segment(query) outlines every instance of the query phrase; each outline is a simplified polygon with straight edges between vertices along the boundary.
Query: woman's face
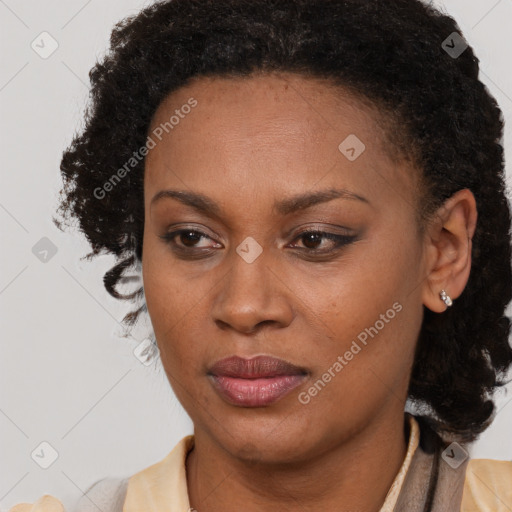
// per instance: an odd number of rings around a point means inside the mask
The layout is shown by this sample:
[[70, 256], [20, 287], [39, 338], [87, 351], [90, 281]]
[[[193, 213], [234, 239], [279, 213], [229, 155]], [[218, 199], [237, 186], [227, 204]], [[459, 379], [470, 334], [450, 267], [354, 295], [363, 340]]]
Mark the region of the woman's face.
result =
[[[146, 301], [166, 374], [177, 396], [194, 422], [196, 435], [203, 435], [235, 457], [270, 461], [301, 461], [317, 456], [387, 416], [402, 417], [415, 344], [422, 323], [422, 288], [425, 276], [422, 240], [416, 222], [416, 171], [406, 164], [395, 163], [386, 155], [389, 148], [371, 112], [341, 90], [331, 88], [319, 81], [286, 74], [232, 78], [198, 79], [170, 95], [157, 109], [149, 133], [156, 145], [147, 155], [144, 180], [145, 226], [143, 244], [143, 280]], [[234, 356], [248, 360], [262, 355], [284, 360], [294, 367], [261, 358], [248, 363], [238, 360], [219, 361]], [[165, 234], [182, 231], [165, 239]]]

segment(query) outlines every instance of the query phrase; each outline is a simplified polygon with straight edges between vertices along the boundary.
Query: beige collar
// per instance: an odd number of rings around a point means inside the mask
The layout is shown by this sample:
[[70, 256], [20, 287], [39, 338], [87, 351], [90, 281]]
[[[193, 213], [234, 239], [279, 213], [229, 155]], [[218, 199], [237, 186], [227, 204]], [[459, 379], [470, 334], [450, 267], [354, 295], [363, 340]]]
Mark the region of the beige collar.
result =
[[405, 458], [400, 469], [395, 478], [386, 496], [386, 499], [379, 512], [393, 512], [395, 506], [406, 475], [411, 463], [413, 457], [419, 444], [420, 432], [418, 423], [412, 415], [408, 415], [409, 419], [410, 430], [408, 446]]

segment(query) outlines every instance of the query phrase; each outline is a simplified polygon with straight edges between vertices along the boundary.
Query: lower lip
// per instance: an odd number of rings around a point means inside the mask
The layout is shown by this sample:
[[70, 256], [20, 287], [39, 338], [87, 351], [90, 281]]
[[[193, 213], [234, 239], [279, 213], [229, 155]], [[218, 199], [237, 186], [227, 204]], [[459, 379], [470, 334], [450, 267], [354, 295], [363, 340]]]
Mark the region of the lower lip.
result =
[[304, 381], [305, 375], [289, 375], [264, 378], [249, 379], [211, 375], [215, 389], [230, 403], [236, 405], [246, 407], [259, 407], [268, 405], [282, 398]]

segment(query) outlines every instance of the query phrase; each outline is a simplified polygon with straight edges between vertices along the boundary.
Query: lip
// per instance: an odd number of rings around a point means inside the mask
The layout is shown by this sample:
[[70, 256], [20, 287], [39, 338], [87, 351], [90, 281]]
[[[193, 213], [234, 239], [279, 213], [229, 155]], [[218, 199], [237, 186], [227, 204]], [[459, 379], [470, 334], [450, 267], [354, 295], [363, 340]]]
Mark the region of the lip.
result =
[[257, 356], [250, 359], [246, 359], [236, 356], [232, 356], [216, 362], [207, 372], [215, 390], [226, 400], [231, 404], [246, 407], [262, 407], [273, 403], [282, 398], [303, 382], [307, 375], [307, 371], [284, 360], [268, 356]]

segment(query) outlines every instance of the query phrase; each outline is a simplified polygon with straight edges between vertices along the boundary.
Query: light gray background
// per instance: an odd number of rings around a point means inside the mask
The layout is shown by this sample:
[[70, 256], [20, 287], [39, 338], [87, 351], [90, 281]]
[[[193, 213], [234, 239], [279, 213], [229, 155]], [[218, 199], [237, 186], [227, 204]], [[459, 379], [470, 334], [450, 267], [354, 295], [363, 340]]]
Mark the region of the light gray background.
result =
[[[183, 436], [192, 432], [192, 424], [172, 393], [160, 363], [145, 367], [134, 357], [133, 350], [150, 331], [150, 325], [142, 326], [129, 338], [122, 338], [123, 330], [119, 322], [131, 306], [109, 296], [102, 286], [102, 274], [114, 264], [114, 258], [105, 255], [90, 262], [79, 260], [91, 249], [78, 232], [60, 232], [51, 221], [61, 183], [59, 165], [62, 150], [69, 144], [73, 131], [78, 129], [88, 93], [88, 71], [106, 48], [112, 25], [126, 15], [136, 13], [146, 2], [136, 0], [0, 1], [2, 59], [0, 70], [1, 152], [2, 185], [0, 195], [1, 254], [0, 293], [2, 350], [1, 355], [0, 431], [1, 441], [0, 503], [3, 511], [22, 501], [32, 502], [45, 493], [56, 495], [68, 508], [93, 481], [105, 476], [128, 476], [162, 459]], [[482, 78], [498, 101], [508, 122], [505, 137], [507, 162], [512, 159], [512, 35], [512, 0], [445, 0], [445, 9], [456, 18], [482, 63]], [[472, 457], [512, 459], [512, 398], [509, 393], [497, 396], [499, 412], [493, 425], [472, 448]], [[30, 456], [43, 440], [53, 445], [59, 456], [48, 469], [42, 469]], [[45, 30], [58, 42], [58, 50], [45, 60], [31, 49], [31, 43]], [[43, 237], [47, 237], [58, 247], [55, 256], [45, 263], [36, 258], [31, 249]]]

